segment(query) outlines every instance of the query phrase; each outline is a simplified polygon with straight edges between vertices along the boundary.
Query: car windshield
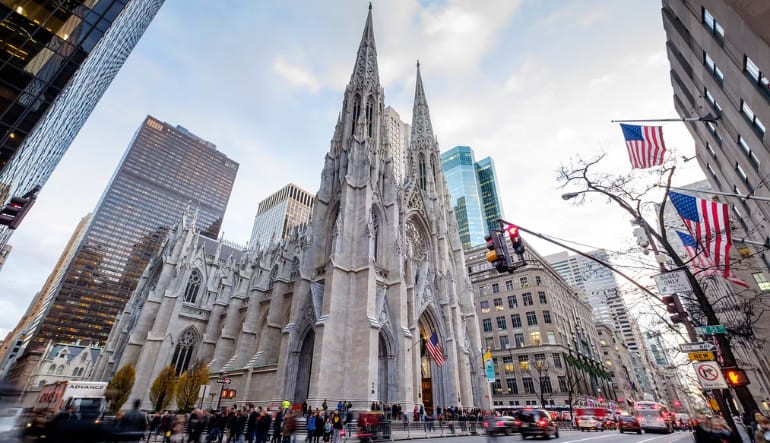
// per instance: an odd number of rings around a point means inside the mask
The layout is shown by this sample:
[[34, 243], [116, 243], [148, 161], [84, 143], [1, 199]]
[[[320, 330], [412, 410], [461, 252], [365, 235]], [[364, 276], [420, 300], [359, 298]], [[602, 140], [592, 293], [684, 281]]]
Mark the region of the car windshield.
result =
[[589, 420], [594, 418], [591, 416], [580, 416], [579, 419], [582, 420]]

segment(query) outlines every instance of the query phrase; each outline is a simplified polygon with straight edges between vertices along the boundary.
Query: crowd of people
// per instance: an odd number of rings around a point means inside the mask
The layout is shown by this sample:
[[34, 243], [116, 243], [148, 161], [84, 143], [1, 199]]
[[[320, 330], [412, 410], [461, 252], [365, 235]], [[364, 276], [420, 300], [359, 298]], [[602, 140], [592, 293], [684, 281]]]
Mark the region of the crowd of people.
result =
[[703, 414], [698, 415], [695, 419], [695, 424], [693, 428], [693, 435], [696, 443], [748, 443], [766, 443], [770, 442], [770, 418], [757, 411], [752, 415], [747, 414], [741, 420], [738, 416], [732, 417], [737, 429], [732, 429], [721, 415], [715, 415], [711, 416]]

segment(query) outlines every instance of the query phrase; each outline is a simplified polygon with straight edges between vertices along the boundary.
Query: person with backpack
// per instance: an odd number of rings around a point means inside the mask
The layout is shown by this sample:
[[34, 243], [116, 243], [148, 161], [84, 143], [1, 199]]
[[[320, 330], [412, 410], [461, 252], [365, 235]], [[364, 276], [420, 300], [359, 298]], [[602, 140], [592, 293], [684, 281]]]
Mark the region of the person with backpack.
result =
[[343, 428], [343, 421], [341, 416], [341, 412], [333, 414], [332, 418], [333, 438], [333, 443], [340, 443], [340, 435]]

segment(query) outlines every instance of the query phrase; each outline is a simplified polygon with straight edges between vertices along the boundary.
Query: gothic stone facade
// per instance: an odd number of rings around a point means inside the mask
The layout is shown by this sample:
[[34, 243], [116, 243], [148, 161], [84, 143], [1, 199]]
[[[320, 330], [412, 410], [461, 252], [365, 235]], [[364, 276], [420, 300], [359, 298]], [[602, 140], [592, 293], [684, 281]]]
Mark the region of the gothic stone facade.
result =
[[[370, 10], [324, 167], [309, 229], [257, 250], [237, 250], [194, 233], [194, 215], [188, 213], [180, 226], [171, 231], [165, 244], [149, 264], [140, 283], [114, 327], [98, 368], [98, 378], [108, 379], [121, 365], [134, 365], [138, 373], [131, 397], [147, 400], [152, 381], [163, 367], [173, 363], [179, 371], [193, 364], [209, 364], [214, 392], [219, 390], [213, 378], [226, 373], [239, 401], [266, 403], [285, 400], [317, 406], [326, 398], [332, 405], [344, 399], [363, 409], [373, 401], [427, 406], [489, 406], [489, 386], [482, 378], [480, 336], [456, 221], [439, 161], [439, 146], [433, 131], [418, 64], [412, 128], [403, 183], [395, 179], [393, 156], [388, 141], [384, 94], [379, 79], [376, 50]], [[440, 367], [426, 355], [424, 342], [436, 332], [447, 361]]]

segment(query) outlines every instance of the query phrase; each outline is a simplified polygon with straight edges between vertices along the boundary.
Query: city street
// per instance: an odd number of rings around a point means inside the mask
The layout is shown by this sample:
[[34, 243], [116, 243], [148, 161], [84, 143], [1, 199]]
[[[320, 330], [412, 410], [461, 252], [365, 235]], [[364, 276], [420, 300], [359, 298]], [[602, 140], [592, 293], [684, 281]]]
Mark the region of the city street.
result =
[[[579, 442], [602, 443], [684, 443], [692, 441], [692, 434], [689, 432], [675, 432], [671, 434], [664, 434], [644, 433], [640, 435], [627, 433], [621, 434], [615, 431], [595, 432], [561, 431], [560, 438], [554, 440], [560, 443], [575, 443]], [[461, 440], [464, 442], [480, 443], [488, 441], [486, 436], [466, 437], [439, 437], [427, 439], [413, 440], [422, 442], [425, 441], [436, 442], [440, 441], [455, 442]], [[508, 437], [497, 437], [493, 439], [494, 443], [510, 443], [523, 441], [520, 435], [516, 434]]]

